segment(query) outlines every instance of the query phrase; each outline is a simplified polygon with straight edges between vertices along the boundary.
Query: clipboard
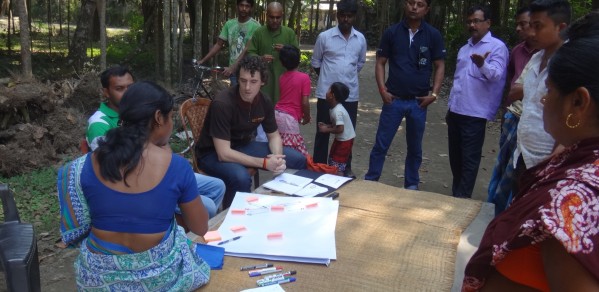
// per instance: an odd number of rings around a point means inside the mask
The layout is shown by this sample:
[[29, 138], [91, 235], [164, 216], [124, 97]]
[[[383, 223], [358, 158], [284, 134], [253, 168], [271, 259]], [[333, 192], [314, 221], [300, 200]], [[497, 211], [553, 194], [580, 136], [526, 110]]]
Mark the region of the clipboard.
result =
[[[315, 197], [332, 197], [336, 198], [338, 195], [337, 191], [336, 193], [337, 188], [335, 188], [322, 184], [315, 182], [316, 178], [317, 179], [325, 173], [316, 172], [305, 169], [301, 169], [294, 173], [294, 175], [300, 176], [312, 179], [315, 181], [311, 182], [319, 186], [327, 189], [327, 191], [315, 195]], [[292, 196], [297, 197], [297, 195], [289, 195]], [[350, 180], [351, 181], [354, 179]]]

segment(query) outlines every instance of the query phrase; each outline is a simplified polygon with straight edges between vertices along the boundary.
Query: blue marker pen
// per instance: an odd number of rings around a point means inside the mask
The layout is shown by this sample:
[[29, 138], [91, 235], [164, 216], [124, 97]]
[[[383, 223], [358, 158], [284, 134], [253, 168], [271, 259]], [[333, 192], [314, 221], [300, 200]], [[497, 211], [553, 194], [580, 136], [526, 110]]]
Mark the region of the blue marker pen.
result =
[[286, 277], [283, 279], [279, 279], [271, 281], [258, 283], [256, 284], [260, 287], [268, 286], [271, 285], [288, 283], [295, 282], [296, 280], [296, 278], [292, 277]]

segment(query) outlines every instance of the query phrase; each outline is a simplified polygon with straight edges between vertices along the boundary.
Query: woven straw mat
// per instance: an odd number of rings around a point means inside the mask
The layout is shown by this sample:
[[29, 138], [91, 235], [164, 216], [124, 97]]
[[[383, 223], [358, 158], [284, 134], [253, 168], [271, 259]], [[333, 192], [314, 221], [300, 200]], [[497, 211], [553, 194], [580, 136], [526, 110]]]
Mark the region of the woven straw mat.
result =
[[249, 278], [248, 273], [239, 271], [241, 266], [258, 264], [268, 262], [283, 266], [284, 270], [297, 270], [297, 282], [282, 284], [284, 291], [450, 291], [454, 276], [454, 265], [459, 238], [462, 232], [479, 212], [481, 205], [479, 201], [460, 199], [434, 193], [410, 191], [375, 182], [356, 180], [339, 189], [340, 206], [336, 228], [336, 238], [337, 260], [331, 262], [330, 266], [287, 262], [281, 262], [225, 256], [223, 270], [213, 270], [210, 281], [201, 291], [237, 291], [256, 287], [256, 280], [260, 277]]

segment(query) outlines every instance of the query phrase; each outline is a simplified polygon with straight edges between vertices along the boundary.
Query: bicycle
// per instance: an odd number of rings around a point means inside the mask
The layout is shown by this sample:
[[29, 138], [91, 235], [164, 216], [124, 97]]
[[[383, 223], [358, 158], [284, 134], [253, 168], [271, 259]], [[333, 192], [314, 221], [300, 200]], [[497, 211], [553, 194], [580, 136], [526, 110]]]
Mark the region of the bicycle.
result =
[[192, 59], [192, 64], [195, 72], [194, 83], [192, 94], [192, 98], [203, 97], [213, 100], [215, 93], [229, 86], [219, 79], [219, 74], [222, 74], [225, 68], [217, 66], [215, 67], [210, 67], [204, 66], [198, 63], [196, 59]]
[[[229, 84], [223, 80], [222, 74], [225, 68], [219, 66], [213, 67], [204, 66], [198, 63], [196, 59], [192, 59], [191, 64], [194, 70], [194, 76], [188, 80], [192, 82], [185, 83], [180, 90], [180, 94], [175, 95], [174, 100], [177, 113], [173, 116], [174, 131], [173, 136], [177, 136], [179, 139], [183, 139], [182, 133], [177, 133], [184, 128], [181, 121], [178, 113], [180, 105], [184, 102], [189, 99], [208, 98], [206, 99], [214, 100], [216, 93], [229, 87]], [[172, 140], [173, 144], [179, 144]], [[187, 149], [182, 152], [186, 152]]]

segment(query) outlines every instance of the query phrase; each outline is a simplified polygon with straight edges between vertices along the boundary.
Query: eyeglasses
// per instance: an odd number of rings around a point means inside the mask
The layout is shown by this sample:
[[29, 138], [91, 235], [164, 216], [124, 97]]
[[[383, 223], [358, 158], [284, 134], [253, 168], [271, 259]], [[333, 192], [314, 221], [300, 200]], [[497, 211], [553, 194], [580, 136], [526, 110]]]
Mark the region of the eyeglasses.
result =
[[479, 19], [475, 18], [473, 19], [469, 19], [464, 21], [464, 24], [469, 25], [473, 24], [476, 25], [478, 24], [486, 21], [486, 19]]

